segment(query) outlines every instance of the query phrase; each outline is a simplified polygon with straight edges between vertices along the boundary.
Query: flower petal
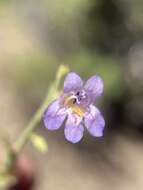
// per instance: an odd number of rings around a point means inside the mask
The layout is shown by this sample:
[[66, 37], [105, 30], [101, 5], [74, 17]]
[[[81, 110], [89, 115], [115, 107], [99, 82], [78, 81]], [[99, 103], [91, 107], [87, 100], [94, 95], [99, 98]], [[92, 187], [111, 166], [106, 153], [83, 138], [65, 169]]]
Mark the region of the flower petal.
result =
[[96, 97], [101, 95], [103, 91], [103, 87], [104, 87], [102, 78], [100, 76], [96, 75], [94, 76], [93, 76], [87, 80], [86, 84], [85, 84], [84, 88], [88, 96], [91, 100], [92, 104], [94, 102]]
[[67, 93], [71, 92], [72, 91], [77, 91], [81, 89], [83, 85], [83, 81], [81, 80], [80, 76], [73, 72], [70, 72], [66, 77], [64, 83], [64, 92]]
[[45, 127], [49, 129], [50, 130], [55, 130], [59, 128], [62, 124], [66, 117], [66, 113], [64, 108], [61, 108], [59, 101], [60, 100], [56, 100], [52, 102], [48, 107], [43, 116], [43, 119]]
[[95, 106], [91, 105], [89, 109], [89, 112], [86, 113], [84, 119], [85, 125], [91, 135], [98, 137], [102, 137], [103, 135], [103, 130], [105, 126], [105, 121], [103, 117], [100, 112]]
[[81, 122], [81, 118], [78, 118], [78, 116], [74, 114], [70, 114], [72, 115], [69, 115], [65, 126], [65, 131], [64, 129], [65, 136], [67, 140], [73, 143], [77, 143], [78, 142], [82, 139], [84, 130], [83, 126]]

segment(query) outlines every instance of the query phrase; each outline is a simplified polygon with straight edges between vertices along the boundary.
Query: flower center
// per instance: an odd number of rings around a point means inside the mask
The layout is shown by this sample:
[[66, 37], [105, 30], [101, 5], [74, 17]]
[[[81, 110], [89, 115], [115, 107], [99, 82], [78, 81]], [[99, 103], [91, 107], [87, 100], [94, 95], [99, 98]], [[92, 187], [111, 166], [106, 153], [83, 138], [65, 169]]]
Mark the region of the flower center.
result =
[[78, 101], [78, 97], [74, 95], [70, 95], [72, 96], [65, 96], [64, 101], [64, 105], [71, 109], [74, 113], [81, 117], [83, 117], [84, 113], [84, 109], [80, 106], [79, 107]]

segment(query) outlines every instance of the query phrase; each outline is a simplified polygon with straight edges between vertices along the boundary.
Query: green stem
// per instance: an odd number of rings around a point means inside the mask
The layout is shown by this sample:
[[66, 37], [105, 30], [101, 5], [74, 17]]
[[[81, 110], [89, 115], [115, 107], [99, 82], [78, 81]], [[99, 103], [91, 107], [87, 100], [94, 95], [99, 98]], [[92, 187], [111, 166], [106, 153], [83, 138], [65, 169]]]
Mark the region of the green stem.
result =
[[49, 96], [46, 97], [46, 98], [39, 108], [35, 113], [33, 117], [31, 119], [29, 123], [26, 127], [22, 134], [21, 135], [18, 139], [15, 144], [15, 149], [16, 153], [18, 153], [22, 150], [24, 146], [27, 142], [31, 136], [32, 132], [37, 128], [40, 121], [45, 110], [48, 105], [50, 100]]
[[17, 156], [24, 147], [25, 145], [29, 140], [33, 131], [37, 128], [40, 121], [45, 110], [52, 98], [51, 93], [52, 95], [53, 88], [52, 86], [49, 90], [50, 93], [48, 93], [45, 99], [39, 108], [35, 113], [28, 124], [23, 132], [17, 140], [14, 145], [14, 150], [8, 143], [7, 148], [7, 158], [3, 167], [0, 171], [0, 176], [3, 175], [4, 175], [10, 171], [13, 166], [17, 157]]
[[49, 89], [49, 90], [45, 99], [39, 108], [35, 113], [28, 124], [23, 132], [19, 137], [15, 143], [14, 145], [14, 149], [9, 145], [7, 149], [8, 154], [7, 155], [6, 161], [3, 167], [0, 171], [0, 177], [2, 177], [9, 173], [14, 165], [15, 162], [17, 157], [24, 147], [27, 142], [29, 141], [34, 130], [38, 127], [43, 114], [48, 105], [52, 100], [58, 96], [58, 87], [63, 76], [69, 72], [69, 68], [63, 65], [61, 65], [58, 70], [57, 72], [55, 81], [54, 81]]
[[15, 144], [15, 148], [16, 154], [20, 152], [23, 148], [30, 138], [33, 131], [37, 128], [39, 123], [46, 108], [51, 100], [55, 98], [58, 94], [58, 87], [63, 76], [69, 72], [69, 68], [63, 65], [61, 65], [58, 70], [57, 72], [55, 81], [50, 88], [45, 99], [39, 108], [35, 113], [33, 117], [31, 119], [29, 123], [26, 127], [24, 131], [18, 139]]

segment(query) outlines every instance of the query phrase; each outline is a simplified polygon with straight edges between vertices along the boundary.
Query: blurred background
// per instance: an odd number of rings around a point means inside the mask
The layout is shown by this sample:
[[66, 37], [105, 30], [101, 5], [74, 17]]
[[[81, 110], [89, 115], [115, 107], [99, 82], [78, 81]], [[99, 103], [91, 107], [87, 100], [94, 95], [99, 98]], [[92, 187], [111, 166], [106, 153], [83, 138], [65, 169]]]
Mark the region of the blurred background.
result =
[[[75, 188], [79, 190], [86, 190], [90, 189], [99, 190], [143, 190], [143, 86], [143, 1], [137, 0], [73, 0], [0, 0], [0, 121], [0, 134], [4, 134], [12, 142], [16, 139], [23, 130], [25, 126], [44, 98], [50, 83], [54, 80], [56, 71], [60, 64], [68, 65], [72, 71], [79, 73], [85, 80], [92, 75], [97, 74], [103, 77], [105, 85], [104, 95], [97, 101], [97, 105], [104, 115], [106, 122], [106, 127], [103, 138], [93, 138], [87, 132], [81, 142], [75, 145], [70, 144], [65, 140], [62, 129], [54, 132], [50, 132], [44, 128], [42, 123], [37, 132], [45, 137], [48, 143], [49, 148], [48, 153], [44, 154], [37, 152], [29, 142], [24, 151], [24, 155], [20, 164], [22, 175], [22, 182], [25, 186], [19, 185], [10, 188], [17, 190], [27, 190], [31, 189], [36, 190], [62, 190], [66, 189], [71, 190]], [[3, 157], [3, 149], [1, 146], [0, 161]]]

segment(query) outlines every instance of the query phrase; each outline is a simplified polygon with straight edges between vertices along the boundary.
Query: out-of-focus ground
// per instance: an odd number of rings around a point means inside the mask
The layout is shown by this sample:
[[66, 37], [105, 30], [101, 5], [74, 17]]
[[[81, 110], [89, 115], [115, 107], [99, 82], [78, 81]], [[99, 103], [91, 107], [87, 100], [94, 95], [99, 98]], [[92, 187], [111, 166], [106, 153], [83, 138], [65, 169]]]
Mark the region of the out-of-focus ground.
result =
[[143, 4], [138, 1], [135, 3], [126, 1], [126, 4], [122, 1], [111, 2], [93, 3], [89, 4], [86, 0], [82, 5], [80, 0], [76, 3], [66, 4], [64, 0], [59, 4], [57, 0], [51, 1], [41, 1], [41, 3], [27, 0], [16, 4], [16, 1], [6, 2], [0, 4], [0, 117], [0, 134], [5, 136], [12, 142], [17, 138], [44, 97], [49, 84], [54, 79], [54, 75], [59, 64], [63, 63], [69, 65], [71, 69], [79, 73], [82, 77], [86, 78], [93, 74], [99, 73], [104, 79], [105, 83], [105, 92], [104, 97], [99, 99], [98, 104], [104, 115], [106, 120], [106, 130], [103, 138], [99, 139], [95, 139], [86, 134], [83, 140], [78, 145], [73, 145], [64, 140], [63, 129], [53, 132], [49, 132], [42, 126], [37, 131], [47, 139], [49, 150], [47, 154], [42, 154], [36, 151], [30, 143], [25, 147], [25, 152], [32, 161], [35, 175], [35, 190], [56, 190], [71, 189], [75, 188], [79, 190], [95, 189], [100, 190], [143, 190], [143, 126], [142, 114], [143, 110], [142, 92], [143, 82], [143, 40], [142, 36], [143, 32], [143, 26], [141, 21], [143, 17], [141, 7], [143, 8]]

